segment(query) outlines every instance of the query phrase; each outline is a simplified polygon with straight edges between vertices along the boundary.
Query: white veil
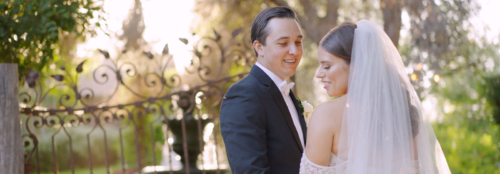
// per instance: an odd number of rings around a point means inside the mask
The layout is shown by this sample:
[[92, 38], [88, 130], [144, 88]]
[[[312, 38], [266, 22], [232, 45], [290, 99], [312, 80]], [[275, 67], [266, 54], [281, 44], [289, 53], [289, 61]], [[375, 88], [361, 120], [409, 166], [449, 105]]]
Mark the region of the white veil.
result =
[[337, 168], [337, 173], [361, 174], [372, 173], [376, 174], [409, 173], [423, 173], [427, 174], [442, 173], [451, 173], [448, 166], [440, 145], [436, 138], [428, 118], [423, 117], [421, 103], [406, 74], [400, 54], [390, 39], [380, 27], [368, 20], [360, 20], [355, 31], [350, 70], [346, 108], [343, 117], [342, 129], [340, 137], [338, 158], [345, 159], [345, 167]]

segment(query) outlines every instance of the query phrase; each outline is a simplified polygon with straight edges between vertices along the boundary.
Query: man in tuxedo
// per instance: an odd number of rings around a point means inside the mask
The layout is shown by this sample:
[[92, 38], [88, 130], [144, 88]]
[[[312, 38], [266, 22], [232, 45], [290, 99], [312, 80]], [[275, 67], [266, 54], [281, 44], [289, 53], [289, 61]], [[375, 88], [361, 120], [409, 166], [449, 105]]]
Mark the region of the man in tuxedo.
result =
[[299, 166], [306, 141], [306, 124], [297, 100], [291, 90], [293, 83], [288, 84], [286, 79], [294, 74], [302, 56], [302, 34], [294, 12], [290, 9], [285, 7], [273, 7], [261, 11], [254, 20], [251, 31], [251, 38], [257, 59], [257, 63], [252, 68], [249, 75], [230, 87], [222, 101], [220, 113], [221, 132], [224, 140], [228, 159], [232, 172], [237, 174], [246, 173], [256, 174], [265, 173], [284, 173], [288, 174], [299, 173]]

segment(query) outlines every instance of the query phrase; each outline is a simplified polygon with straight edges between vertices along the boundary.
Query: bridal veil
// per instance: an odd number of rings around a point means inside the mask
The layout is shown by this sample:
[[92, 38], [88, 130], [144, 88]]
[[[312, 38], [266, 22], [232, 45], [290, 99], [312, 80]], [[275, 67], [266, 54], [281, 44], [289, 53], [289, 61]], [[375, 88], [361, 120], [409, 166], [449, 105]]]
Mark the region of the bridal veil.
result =
[[398, 51], [387, 35], [378, 25], [366, 20], [360, 20], [355, 31], [350, 69], [346, 109], [343, 115], [342, 131], [340, 137], [338, 158], [345, 159], [344, 167], [338, 168], [336, 173], [363, 174], [422, 173], [427, 174], [450, 173], [444, 154], [431, 126], [430, 121], [422, 112], [421, 102], [410, 82], [400, 55]]

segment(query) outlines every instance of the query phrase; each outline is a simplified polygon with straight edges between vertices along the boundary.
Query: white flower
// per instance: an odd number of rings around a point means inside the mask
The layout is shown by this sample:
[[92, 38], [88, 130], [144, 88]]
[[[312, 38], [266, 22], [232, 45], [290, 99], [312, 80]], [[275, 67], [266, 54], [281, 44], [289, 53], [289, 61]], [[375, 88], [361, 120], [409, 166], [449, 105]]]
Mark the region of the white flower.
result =
[[306, 125], [309, 121], [311, 115], [313, 111], [313, 106], [309, 103], [306, 101], [302, 101], [302, 105], [304, 109], [304, 115], [306, 123]]

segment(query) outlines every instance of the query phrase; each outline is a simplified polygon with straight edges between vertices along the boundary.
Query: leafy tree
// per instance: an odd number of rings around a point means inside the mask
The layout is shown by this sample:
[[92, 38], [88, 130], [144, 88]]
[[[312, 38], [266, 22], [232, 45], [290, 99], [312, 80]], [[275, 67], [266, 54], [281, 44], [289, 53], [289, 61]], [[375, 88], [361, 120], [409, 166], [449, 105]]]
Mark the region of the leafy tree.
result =
[[[481, 77], [480, 73], [472, 72], [478, 69], [470, 68], [457, 70], [441, 81], [433, 94], [438, 100], [438, 104], [443, 107], [437, 108], [436, 112], [443, 116], [441, 121], [435, 122], [433, 126], [437, 137], [442, 147], [452, 173], [500, 173], [500, 142], [500, 126], [494, 122], [498, 120], [498, 111], [499, 107], [497, 102], [499, 89], [498, 84], [498, 76], [491, 76]], [[470, 44], [471, 49], [477, 49], [476, 44]], [[498, 63], [498, 54], [496, 58]], [[481, 51], [474, 51], [477, 53]]]
[[485, 78], [486, 94], [486, 98], [488, 103], [492, 108], [492, 116], [496, 124], [500, 125], [500, 79], [500, 75], [495, 75], [497, 76], [490, 76]]
[[75, 33], [80, 36], [88, 32], [92, 33], [96, 29], [100, 28], [100, 22], [91, 22], [92, 18], [96, 18], [100, 21], [104, 21], [101, 7], [95, 0], [3, 0], [0, 4], [0, 44], [0, 63], [14, 63], [19, 64], [20, 74], [26, 73], [28, 68], [40, 71], [47, 65], [56, 60], [60, 44], [60, 38], [69, 33]]

